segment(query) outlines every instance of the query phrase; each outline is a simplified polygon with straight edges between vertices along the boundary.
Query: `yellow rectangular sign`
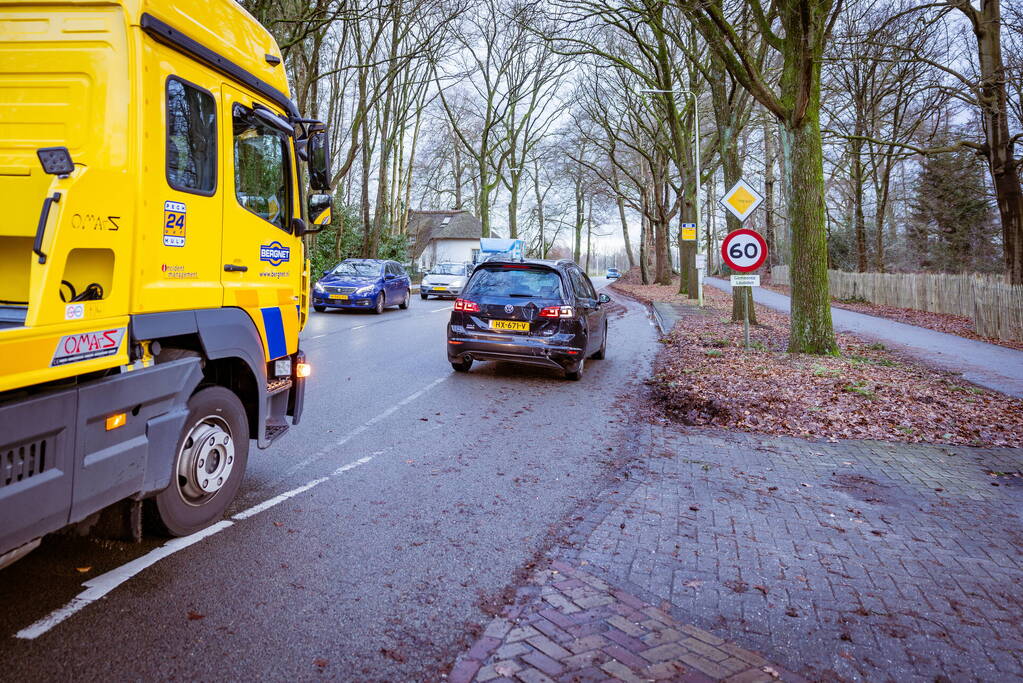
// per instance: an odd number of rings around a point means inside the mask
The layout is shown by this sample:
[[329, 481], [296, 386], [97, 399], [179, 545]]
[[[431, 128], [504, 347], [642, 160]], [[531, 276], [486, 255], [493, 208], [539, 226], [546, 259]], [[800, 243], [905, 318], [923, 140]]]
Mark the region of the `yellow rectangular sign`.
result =
[[697, 227], [695, 223], [683, 223], [681, 227], [682, 239], [684, 241], [693, 241], [697, 240]]

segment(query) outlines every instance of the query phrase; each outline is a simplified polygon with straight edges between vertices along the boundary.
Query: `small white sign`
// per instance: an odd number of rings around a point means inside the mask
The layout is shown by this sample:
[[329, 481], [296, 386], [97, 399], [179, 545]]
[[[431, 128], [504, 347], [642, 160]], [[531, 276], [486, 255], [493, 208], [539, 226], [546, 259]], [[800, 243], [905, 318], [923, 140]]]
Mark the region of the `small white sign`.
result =
[[695, 255], [695, 266], [697, 270], [706, 270], [707, 264], [707, 255], [699, 253]]
[[80, 303], [73, 304], [67, 304], [65, 312], [65, 320], [80, 320], [84, 318], [84, 304]]
[[734, 274], [730, 276], [731, 287], [760, 287], [760, 274], [742, 274], [738, 275]]

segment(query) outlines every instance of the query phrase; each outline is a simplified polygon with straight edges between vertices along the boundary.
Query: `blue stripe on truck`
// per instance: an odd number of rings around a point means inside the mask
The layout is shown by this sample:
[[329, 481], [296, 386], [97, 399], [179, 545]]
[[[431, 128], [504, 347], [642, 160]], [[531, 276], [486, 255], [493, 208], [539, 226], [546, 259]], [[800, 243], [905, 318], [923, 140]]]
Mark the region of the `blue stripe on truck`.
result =
[[261, 308], [261, 310], [268, 347], [269, 355], [270, 359], [275, 359], [287, 355], [287, 347], [281, 311], [278, 307]]

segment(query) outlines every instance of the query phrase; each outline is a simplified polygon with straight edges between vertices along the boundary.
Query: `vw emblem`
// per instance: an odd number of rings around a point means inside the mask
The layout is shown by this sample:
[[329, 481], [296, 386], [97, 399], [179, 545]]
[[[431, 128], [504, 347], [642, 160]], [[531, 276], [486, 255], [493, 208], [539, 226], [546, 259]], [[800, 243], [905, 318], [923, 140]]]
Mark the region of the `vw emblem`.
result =
[[510, 314], [514, 312], [514, 306], [512, 305], [505, 305], [504, 309], [506, 313]]

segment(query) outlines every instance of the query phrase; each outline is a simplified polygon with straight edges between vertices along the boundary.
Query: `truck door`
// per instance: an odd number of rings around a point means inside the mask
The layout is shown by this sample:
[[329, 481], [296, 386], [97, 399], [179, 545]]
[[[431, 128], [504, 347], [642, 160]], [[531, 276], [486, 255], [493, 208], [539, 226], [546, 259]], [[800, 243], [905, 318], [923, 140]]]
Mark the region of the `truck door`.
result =
[[266, 112], [278, 110], [224, 83], [222, 117], [225, 122], [222, 138], [226, 164], [224, 191], [222, 261], [223, 305], [243, 308], [249, 313], [263, 338], [268, 360], [296, 352], [299, 327], [299, 290], [304, 261], [301, 239], [293, 234], [291, 221], [299, 216], [293, 138], [266, 119]]
[[140, 240], [136, 249], [137, 272], [141, 275], [135, 297], [134, 312], [147, 312], [220, 307], [223, 297], [220, 279], [221, 258], [222, 188], [225, 183], [222, 160], [224, 148], [218, 141], [220, 131], [231, 124], [220, 116], [220, 77], [193, 61], [184, 59], [170, 48], [148, 38], [143, 41], [146, 63], [151, 65], [143, 74], [145, 143], [143, 147]]

